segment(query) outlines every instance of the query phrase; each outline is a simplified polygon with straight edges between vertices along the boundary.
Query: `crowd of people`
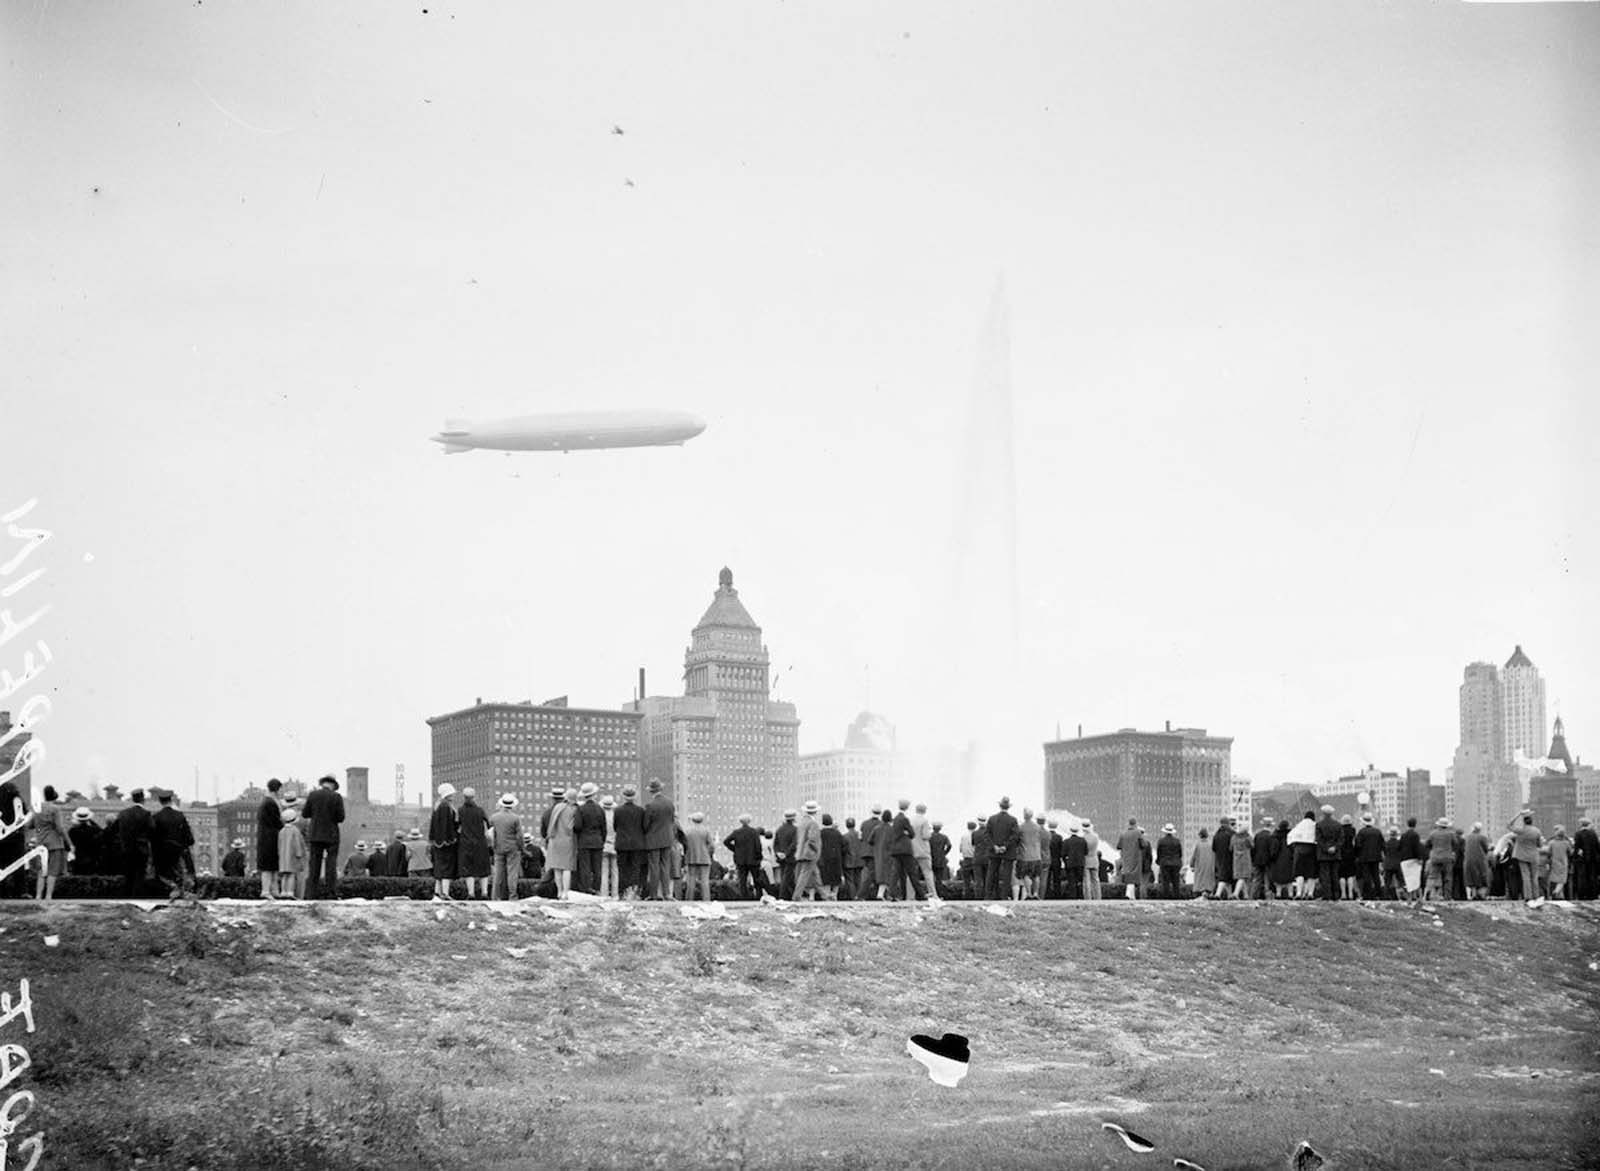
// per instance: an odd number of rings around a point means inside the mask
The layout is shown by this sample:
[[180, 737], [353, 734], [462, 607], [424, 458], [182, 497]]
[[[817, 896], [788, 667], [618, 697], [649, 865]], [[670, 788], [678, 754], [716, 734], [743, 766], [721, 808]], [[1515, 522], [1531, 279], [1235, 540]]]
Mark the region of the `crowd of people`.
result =
[[[648, 782], [644, 799], [631, 784], [615, 799], [592, 784], [554, 789], [535, 819], [508, 793], [486, 809], [472, 789], [442, 785], [426, 827], [394, 832], [392, 840], [358, 841], [343, 875], [431, 880], [436, 900], [451, 900], [459, 878], [469, 899], [514, 899], [525, 876], [540, 896], [642, 899], [920, 900], [944, 897], [997, 900], [1099, 899], [1109, 885], [1127, 899], [1296, 900], [1593, 899], [1600, 895], [1600, 838], [1587, 817], [1570, 839], [1561, 825], [1546, 838], [1526, 809], [1494, 838], [1479, 823], [1461, 831], [1444, 818], [1421, 830], [1415, 818], [1379, 829], [1372, 814], [1337, 817], [1329, 804], [1293, 820], [1264, 817], [1257, 831], [1229, 816], [1186, 848], [1170, 823], [1154, 836], [1133, 817], [1112, 839], [1087, 820], [1056, 821], [1001, 799], [995, 813], [973, 817], [954, 843], [923, 805], [903, 799], [838, 823], [813, 800], [785, 812], [775, 829], [757, 825], [749, 814], [719, 840], [698, 811], [683, 821], [658, 780]], [[121, 875], [127, 896], [140, 894], [152, 879], [175, 897], [196, 882], [192, 830], [167, 789], [134, 790], [127, 806], [102, 828], [84, 806], [71, 811], [47, 785], [27, 842], [47, 848], [47, 861], [36, 868], [34, 898], [50, 898], [61, 874]], [[302, 802], [272, 779], [258, 811], [255, 858], [265, 899], [334, 898], [344, 809], [337, 779], [326, 775]], [[224, 876], [246, 876], [245, 841], [235, 838], [220, 864]], [[21, 796], [10, 782], [0, 786], [0, 821], [13, 822]], [[23, 834], [0, 840], [0, 866], [23, 854]]]

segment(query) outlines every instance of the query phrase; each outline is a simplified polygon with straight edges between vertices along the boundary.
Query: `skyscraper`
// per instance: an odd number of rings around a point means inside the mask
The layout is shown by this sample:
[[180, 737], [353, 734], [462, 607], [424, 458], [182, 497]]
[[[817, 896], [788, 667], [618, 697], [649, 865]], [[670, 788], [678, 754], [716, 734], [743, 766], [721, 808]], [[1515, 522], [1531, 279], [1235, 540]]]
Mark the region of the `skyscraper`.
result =
[[1190, 842], [1200, 827], [1213, 828], [1232, 806], [1231, 737], [1209, 737], [1203, 729], [1172, 728], [1169, 724], [1164, 732], [1141, 732], [1129, 727], [1110, 734], [1061, 740], [1045, 744], [1045, 808], [1068, 811], [1093, 821], [1103, 832], [1116, 833], [1130, 817], [1137, 817], [1146, 828], [1156, 833], [1165, 822], [1173, 822], [1183, 842]]
[[1518, 644], [1500, 674], [1500, 758], [1507, 762], [1514, 762], [1519, 755], [1536, 759], [1542, 755], [1547, 744], [1545, 683], [1536, 668]]
[[1487, 827], [1504, 826], [1527, 800], [1526, 783], [1530, 770], [1515, 763], [1520, 758], [1539, 758], [1545, 746], [1545, 683], [1519, 644], [1500, 671], [1485, 661], [1468, 664], [1459, 693], [1460, 739], [1446, 785], [1446, 814], [1458, 826], [1480, 821]]
[[722, 568], [713, 600], [695, 627], [685, 657], [683, 697], [648, 697], [628, 706], [643, 713], [642, 753], [645, 776], [660, 779], [683, 819], [696, 810], [704, 813], [713, 832], [724, 833], [735, 827], [739, 813], [750, 813], [759, 823], [776, 824], [784, 807], [798, 800], [798, 721], [794, 705], [770, 699], [770, 657], [760, 630], [740, 600], [729, 568]]

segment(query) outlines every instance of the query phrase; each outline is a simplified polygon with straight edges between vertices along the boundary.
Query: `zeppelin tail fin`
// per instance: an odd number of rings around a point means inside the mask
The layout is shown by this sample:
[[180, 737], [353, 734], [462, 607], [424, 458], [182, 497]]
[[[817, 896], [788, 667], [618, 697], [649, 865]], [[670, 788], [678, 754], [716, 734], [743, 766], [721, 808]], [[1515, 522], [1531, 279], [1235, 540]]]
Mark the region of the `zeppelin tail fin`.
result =
[[445, 442], [441, 446], [443, 451], [446, 455], [455, 454], [475, 450], [469, 446]]

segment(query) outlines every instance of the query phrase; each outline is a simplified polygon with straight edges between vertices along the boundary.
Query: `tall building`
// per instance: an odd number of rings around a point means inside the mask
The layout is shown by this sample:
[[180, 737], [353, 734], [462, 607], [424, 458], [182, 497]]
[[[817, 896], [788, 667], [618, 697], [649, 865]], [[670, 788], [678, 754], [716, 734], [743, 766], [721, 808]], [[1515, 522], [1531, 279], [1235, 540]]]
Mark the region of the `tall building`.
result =
[[1252, 811], [1252, 783], [1249, 778], [1233, 777], [1230, 782], [1230, 792], [1229, 815], [1238, 819], [1242, 824], [1249, 825]]
[[506, 792], [516, 794], [523, 809], [544, 806], [550, 789], [594, 782], [603, 793], [618, 795], [623, 785], [640, 781], [640, 729], [642, 718], [638, 712], [570, 707], [566, 696], [540, 703], [484, 702], [480, 696], [473, 706], [428, 719], [432, 742], [432, 793], [446, 781], [459, 790], [472, 786], [477, 792], [479, 803], [488, 808]]
[[798, 756], [799, 792], [801, 800], [817, 800], [822, 811], [832, 813], [840, 826], [846, 816], [864, 818], [870, 805], [898, 798], [901, 794], [904, 763], [896, 748], [895, 730], [881, 717], [869, 712], [862, 712], [847, 731], [844, 748]]
[[1231, 811], [1231, 737], [1210, 737], [1204, 729], [1172, 729], [1170, 723], [1164, 732], [1144, 732], [1128, 728], [1112, 733], [1045, 743], [1045, 807], [1069, 810], [1094, 822], [1097, 828], [1109, 832], [1124, 826], [1129, 817], [1137, 817], [1146, 828], [1157, 832], [1166, 821], [1174, 823], [1183, 841], [1190, 842], [1200, 827], [1212, 828]]
[[683, 697], [646, 697], [628, 706], [642, 716], [643, 774], [660, 780], [682, 816], [703, 811], [713, 832], [725, 833], [736, 825], [738, 814], [748, 813], [760, 823], [775, 824], [784, 808], [799, 801], [798, 720], [794, 705], [771, 699], [769, 674], [770, 658], [760, 630], [740, 600], [727, 567], [719, 572], [718, 589], [693, 632], [685, 656]]
[[[32, 738], [32, 734], [13, 724], [10, 711], [0, 711], [0, 778], [10, 773]], [[25, 766], [10, 778], [27, 800], [31, 802], [31, 790], [32, 780], [31, 767], [24, 761]]]
[[1499, 759], [1502, 752], [1500, 679], [1498, 670], [1491, 662], [1470, 663], [1464, 670], [1463, 682], [1459, 690], [1459, 743], [1476, 747], [1494, 759]]
[[1536, 823], [1548, 836], [1557, 825], [1564, 827], [1569, 837], [1576, 832], [1579, 813], [1578, 781], [1575, 772], [1575, 765], [1565, 740], [1562, 719], [1556, 717], [1552, 741], [1545, 756], [1546, 762], [1539, 774], [1531, 779], [1528, 807], [1533, 811]]
[[977, 811], [961, 804], [971, 788], [974, 775], [972, 752], [950, 749], [910, 751], [899, 749], [893, 725], [876, 713], [862, 712], [848, 729], [843, 748], [799, 756], [799, 799], [817, 799], [822, 812], [831, 812], [841, 826], [845, 817], [865, 818], [872, 805], [904, 798], [927, 805], [930, 818], [948, 825], [963, 822]]
[[1537, 759], [1547, 744], [1545, 683], [1536, 668], [1518, 644], [1500, 674], [1501, 745], [1500, 754], [1502, 761], [1515, 762], [1519, 756]]
[[1445, 814], [1454, 824], [1466, 826], [1479, 821], [1487, 827], [1506, 824], [1526, 802], [1530, 769], [1517, 761], [1539, 758], [1545, 744], [1545, 682], [1519, 643], [1501, 670], [1483, 661], [1467, 665], [1459, 694], [1460, 740], [1446, 783]]
[[[1406, 778], [1396, 773], [1379, 770], [1369, 763], [1365, 770], [1356, 774], [1341, 776], [1337, 780], [1323, 783], [1317, 789], [1318, 798], [1347, 797], [1357, 798], [1352, 808], [1361, 812], [1373, 812], [1375, 824], [1381, 827], [1391, 824], [1403, 824], [1409, 813], [1409, 787]], [[1364, 793], [1366, 797], [1365, 803], [1360, 799]]]

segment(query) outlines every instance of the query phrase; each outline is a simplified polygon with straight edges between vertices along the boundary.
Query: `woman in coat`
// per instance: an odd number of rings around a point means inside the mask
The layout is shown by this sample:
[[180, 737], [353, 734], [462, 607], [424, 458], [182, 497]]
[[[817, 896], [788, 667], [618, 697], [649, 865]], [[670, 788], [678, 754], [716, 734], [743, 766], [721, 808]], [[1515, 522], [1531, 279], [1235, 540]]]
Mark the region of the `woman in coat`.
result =
[[1567, 897], [1566, 886], [1569, 881], [1572, 843], [1565, 833], [1564, 826], [1557, 825], [1548, 846], [1550, 859], [1549, 877], [1550, 897], [1554, 899], [1563, 899]]
[[1288, 898], [1294, 879], [1293, 854], [1287, 842], [1291, 824], [1286, 820], [1280, 820], [1274, 833], [1276, 848], [1269, 870], [1268, 881], [1273, 885], [1275, 896], [1279, 898]]
[[[467, 898], [489, 898], [493, 864], [492, 854], [488, 840], [488, 821], [486, 813], [475, 801], [475, 790], [469, 787], [462, 791], [463, 801], [457, 813], [457, 875], [466, 880]], [[479, 883], [483, 892], [479, 895]]]
[[567, 898], [576, 861], [576, 843], [574, 827], [578, 789], [569, 787], [564, 793], [562, 802], [552, 808], [548, 822], [545, 846], [546, 864], [553, 872], [556, 885], [556, 897], [563, 900]]
[[278, 836], [278, 869], [276, 873], [279, 886], [277, 897], [292, 899], [299, 898], [309, 867], [309, 848], [297, 825], [298, 813], [292, 807], [283, 811], [282, 818], [283, 824]]
[[1193, 874], [1191, 888], [1197, 898], [1212, 898], [1215, 884], [1215, 870], [1214, 857], [1208, 831], [1203, 826], [1199, 831], [1197, 843], [1192, 854], [1191, 863]]
[[34, 823], [37, 844], [47, 849], [46, 865], [40, 870], [35, 895], [36, 900], [52, 900], [56, 878], [66, 875], [70, 844], [67, 834], [70, 824], [70, 815], [65, 805], [59, 801], [57, 789], [47, 784], [43, 790], [44, 801], [35, 814]]
[[430, 819], [429, 842], [436, 899], [448, 900], [452, 897], [450, 893], [450, 883], [456, 876], [457, 864], [458, 818], [450, 799], [456, 793], [453, 785], [445, 783], [439, 786], [439, 800]]
[[819, 876], [825, 900], [836, 900], [843, 875], [845, 839], [833, 822], [832, 814], [824, 813], [821, 819], [821, 850], [818, 861]]
[[1292, 897], [1302, 899], [1314, 897], [1317, 874], [1315, 831], [1315, 812], [1307, 809], [1303, 818], [1294, 825], [1289, 832], [1286, 840], [1292, 851], [1293, 885]]
[[1236, 832], [1231, 839], [1230, 845], [1234, 881], [1232, 891], [1232, 898], [1240, 900], [1249, 899], [1251, 886], [1254, 876], [1254, 867], [1252, 855], [1253, 841], [1251, 835], [1245, 832]]
[[1482, 900], [1488, 897], [1491, 880], [1489, 861], [1490, 844], [1480, 823], [1474, 823], [1464, 841], [1462, 865], [1462, 874], [1467, 900]]
[[1361, 896], [1359, 885], [1357, 860], [1356, 833], [1353, 817], [1347, 813], [1341, 818], [1338, 873], [1340, 890], [1339, 895], [1340, 899], [1351, 901], [1358, 900]]

